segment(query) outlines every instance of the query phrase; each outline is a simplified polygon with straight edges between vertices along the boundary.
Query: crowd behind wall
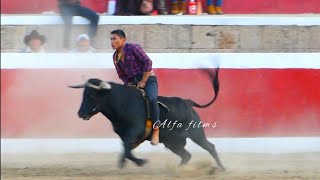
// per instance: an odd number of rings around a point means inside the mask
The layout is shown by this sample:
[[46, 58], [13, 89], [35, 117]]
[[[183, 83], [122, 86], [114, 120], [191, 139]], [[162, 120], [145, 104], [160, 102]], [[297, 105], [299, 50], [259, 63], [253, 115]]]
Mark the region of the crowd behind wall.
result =
[[[231, 14], [286, 14], [309, 13], [320, 13], [320, 0], [303, 0], [305, 1], [297, 0], [233, 0], [225, 0], [223, 3], [223, 7], [224, 13]], [[25, 1], [17, 0], [1, 0], [1, 14], [34, 14], [41, 13], [49, 11], [57, 11], [57, 4], [56, 0], [23, 0]], [[81, 0], [83, 5], [92, 9], [99, 13], [105, 13], [108, 0]], [[203, 9], [207, 8], [206, 7], [206, 0], [202, 0]], [[167, 8], [169, 11], [170, 0], [166, 0]]]
[[[227, 14], [239, 11], [245, 13], [246, 11], [251, 13], [296, 13], [294, 14], [303, 13], [320, 13], [320, 0], [309, 0], [305, 1], [291, 0], [270, 0], [258, 5], [257, 3], [263, 0], [242, 0], [241, 2], [238, 0], [225, 0], [223, 6]], [[39, 13], [50, 12], [60, 13], [58, 7], [57, 0], [49, 0], [45, 1], [37, 0], [27, 0], [23, 1], [13, 0], [1, 0], [1, 14], [35, 14]], [[81, 4], [85, 6], [102, 15], [106, 12], [108, 4], [108, 0], [81, 0]], [[89, 30], [88, 38], [77, 38], [75, 46], [79, 48], [85, 44], [87, 44], [86, 51], [96, 51], [91, 45], [90, 41], [94, 41], [95, 34], [91, 34]], [[27, 49], [22, 50], [27, 52], [32, 51], [32, 45], [37, 45], [41, 46], [47, 42], [42, 40], [35, 43], [30, 43], [33, 41], [24, 41], [27, 47]], [[68, 47], [64, 47], [64, 52], [77, 52], [77, 49], [71, 49], [68, 44]], [[64, 38], [64, 42], [69, 42], [70, 38], [68, 33]], [[38, 48], [41, 53], [45, 50]], [[171, 3], [167, 0], [167, 5]], [[207, 4], [203, 3], [204, 7]], [[37, 36], [41, 36], [42, 31], [41, 33]], [[97, 23], [93, 26], [96, 27]], [[168, 11], [171, 9], [168, 7]], [[70, 29], [69, 27], [64, 29]]]

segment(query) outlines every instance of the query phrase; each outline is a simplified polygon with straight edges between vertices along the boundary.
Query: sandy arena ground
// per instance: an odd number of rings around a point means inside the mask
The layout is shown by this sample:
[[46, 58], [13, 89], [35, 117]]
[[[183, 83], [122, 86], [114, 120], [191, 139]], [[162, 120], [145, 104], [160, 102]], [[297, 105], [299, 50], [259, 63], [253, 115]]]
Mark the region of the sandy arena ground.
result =
[[19, 179], [30, 180], [40, 179], [49, 180], [67, 180], [71, 179], [80, 180], [134, 180], [132, 179], [147, 180], [160, 179], [162, 180], [189, 179], [206, 180], [204, 179], [241, 180], [247, 180], [251, 179], [260, 180], [291, 179], [304, 179], [316, 180], [320, 179], [320, 153], [291, 154], [283, 155], [257, 154], [238, 154], [224, 153], [220, 155], [223, 162], [228, 171], [223, 172], [217, 169], [214, 161], [206, 152], [202, 154], [194, 154], [189, 164], [182, 168], [176, 167], [180, 159], [174, 155], [168, 152], [159, 154], [147, 154], [135, 153], [139, 157], [148, 158], [149, 162], [145, 167], [137, 167], [131, 162], [127, 162], [125, 169], [119, 170], [117, 167], [118, 154], [105, 154], [99, 153], [77, 154], [63, 154], [15, 155], [1, 154], [1, 179], [8, 180], [21, 180]]

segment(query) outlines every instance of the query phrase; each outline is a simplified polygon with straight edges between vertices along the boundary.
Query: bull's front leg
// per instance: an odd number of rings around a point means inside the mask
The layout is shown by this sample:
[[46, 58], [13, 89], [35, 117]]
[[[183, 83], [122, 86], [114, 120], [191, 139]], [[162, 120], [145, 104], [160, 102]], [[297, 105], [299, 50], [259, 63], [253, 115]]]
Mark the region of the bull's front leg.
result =
[[147, 163], [147, 160], [143, 159], [140, 159], [133, 156], [131, 152], [135, 145], [135, 143], [134, 145], [135, 139], [131, 138], [123, 138], [123, 141], [124, 151], [120, 158], [119, 163], [119, 168], [123, 168], [125, 164], [126, 159], [128, 159], [132, 161], [138, 165], [138, 166], [142, 166]]
[[123, 152], [120, 157], [118, 166], [119, 166], [120, 169], [123, 169], [125, 165], [126, 160], [125, 156], [125, 152]]

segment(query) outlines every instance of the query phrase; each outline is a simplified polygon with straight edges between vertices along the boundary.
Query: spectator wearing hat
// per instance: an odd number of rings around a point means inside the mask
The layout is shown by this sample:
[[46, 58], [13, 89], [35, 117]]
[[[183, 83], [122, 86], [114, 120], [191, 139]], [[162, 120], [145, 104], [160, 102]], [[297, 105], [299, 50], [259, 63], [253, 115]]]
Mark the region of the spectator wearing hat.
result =
[[96, 48], [95, 50], [91, 45], [91, 42], [90, 37], [86, 34], [82, 34], [78, 36], [76, 42], [76, 48], [75, 48], [69, 52], [73, 53], [94, 53], [96, 52]]
[[24, 42], [27, 46], [26, 49], [25, 49], [20, 52], [25, 53], [43, 53], [45, 52], [42, 46], [46, 41], [46, 37], [44, 35], [40, 35], [37, 30], [33, 30], [30, 34], [25, 36], [24, 38]]
[[94, 11], [88, 8], [81, 5], [80, 0], [58, 0], [58, 4], [62, 18], [63, 18], [65, 26], [64, 33], [64, 38], [63, 47], [65, 50], [69, 49], [69, 40], [72, 21], [73, 16], [80, 16], [85, 18], [89, 20], [90, 22], [88, 36], [92, 39], [95, 37], [97, 29], [99, 19], [99, 15]]

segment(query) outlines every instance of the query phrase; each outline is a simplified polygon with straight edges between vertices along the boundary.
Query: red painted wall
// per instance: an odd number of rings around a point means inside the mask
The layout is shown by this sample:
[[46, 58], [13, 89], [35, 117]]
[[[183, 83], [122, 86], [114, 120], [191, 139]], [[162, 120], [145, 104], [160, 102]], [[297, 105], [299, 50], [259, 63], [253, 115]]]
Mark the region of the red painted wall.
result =
[[[221, 69], [220, 78], [221, 87], [217, 102], [205, 109], [196, 109], [203, 122], [217, 122], [217, 128], [205, 128], [206, 134], [210, 137], [233, 137], [316, 136], [320, 136], [320, 71], [309, 69]], [[1, 69], [1, 138], [75, 138], [90, 137], [94, 138], [117, 137], [107, 119], [99, 114], [88, 121], [83, 121], [77, 117], [77, 112], [81, 102], [82, 90], [78, 90], [67, 88], [69, 84], [81, 83], [81, 76], [85, 72], [94, 77], [120, 82], [114, 70], [80, 69], [76, 70], [64, 69], [44, 69], [30, 70]], [[199, 69], [187, 70], [163, 69], [155, 69], [159, 79], [160, 95], [169, 96], [178, 96], [184, 98], [189, 98], [201, 104], [207, 103], [213, 96], [213, 91], [207, 78]]]
[[[256, 0], [224, 0], [223, 8], [225, 13], [232, 14], [284, 14], [307, 13], [320, 13], [320, 0]], [[1, 14], [18, 14], [20, 13], [25, 14], [40, 13], [46, 11], [56, 10], [56, 0], [18, 0], [1, 0]], [[105, 8], [108, 0], [82, 0], [83, 5], [87, 6], [99, 12], [105, 12]], [[202, 0], [205, 9], [206, 0]]]

